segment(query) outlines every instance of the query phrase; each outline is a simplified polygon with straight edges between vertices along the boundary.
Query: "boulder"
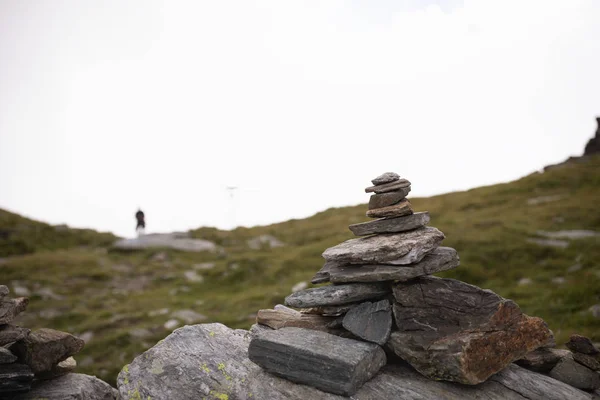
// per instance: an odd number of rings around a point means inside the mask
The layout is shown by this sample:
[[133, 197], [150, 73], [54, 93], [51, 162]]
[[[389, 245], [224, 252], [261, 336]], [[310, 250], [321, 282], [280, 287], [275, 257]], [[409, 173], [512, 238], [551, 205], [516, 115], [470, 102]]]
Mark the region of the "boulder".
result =
[[[118, 378], [118, 387], [122, 398], [185, 400], [199, 398], [293, 400], [317, 399], [322, 400], [343, 400], [349, 398], [324, 392], [312, 387], [291, 382], [268, 373], [248, 359], [247, 351], [252, 335], [249, 331], [231, 329], [217, 323], [188, 326], [177, 329], [173, 333], [124, 367]], [[364, 384], [351, 399], [358, 400], [402, 399], [489, 400], [592, 400], [591, 395], [554, 379], [522, 368], [513, 364], [489, 378], [486, 382], [476, 386], [467, 386], [441, 381], [433, 381], [423, 376], [406, 364], [385, 365], [376, 376]]]
[[5, 325], [0, 325], [0, 346], [4, 346], [4, 345], [18, 341], [24, 339], [30, 333], [30, 329], [20, 327], [12, 325], [7, 324]]
[[404, 216], [412, 214], [414, 212], [411, 204], [408, 199], [404, 199], [397, 204], [375, 209], [371, 209], [366, 212], [366, 216], [372, 218], [376, 218], [389, 217], [391, 218]]
[[368, 206], [368, 209], [371, 210], [390, 206], [398, 203], [406, 197], [411, 190], [410, 186], [395, 191], [384, 193], [371, 195]]
[[600, 375], [586, 367], [578, 363], [572, 357], [565, 357], [550, 371], [549, 376], [553, 378], [577, 388], [585, 390], [594, 390], [600, 388]]
[[373, 192], [378, 194], [380, 193], [384, 193], [401, 189], [407, 187], [411, 185], [410, 181], [403, 179], [398, 180], [387, 183], [373, 186], [365, 188], [365, 193], [371, 193]]
[[269, 372], [295, 382], [315, 387], [326, 392], [350, 396], [354, 394], [365, 382], [373, 377], [386, 363], [386, 357], [382, 348], [374, 344], [346, 338], [342, 338], [322, 332], [298, 328], [284, 328], [277, 331], [264, 332], [253, 338], [249, 345], [248, 355], [251, 360]]
[[330, 268], [328, 272], [330, 281], [334, 283], [362, 282], [395, 281], [406, 281], [420, 276], [429, 275], [439, 272], [455, 268], [459, 265], [459, 258], [456, 250], [448, 247], [439, 247], [430, 252], [418, 263], [407, 265], [349, 265], [339, 266]]
[[20, 313], [25, 310], [29, 302], [29, 298], [24, 297], [12, 299], [4, 298], [0, 301], [0, 325], [5, 324], [12, 322], [15, 317]]
[[[19, 395], [18, 400], [98, 400], [118, 400], [118, 391], [105, 382], [93, 376], [74, 373], [70, 373], [51, 380], [46, 380], [36, 381], [30, 392]], [[143, 400], [138, 397], [125, 397], [122, 399]]]
[[17, 364], [14, 363], [10, 364], [0, 364], [0, 398], [11, 398], [14, 394], [24, 392], [30, 390], [34, 375], [29, 366], [22, 364]]
[[384, 234], [347, 240], [335, 246], [329, 248], [322, 254], [326, 261], [353, 264], [384, 264], [403, 265], [419, 262], [428, 253], [440, 245], [445, 235], [434, 227], [422, 227], [411, 231], [389, 234]]
[[389, 283], [381, 283], [353, 283], [349, 284], [324, 286], [316, 288], [312, 288], [297, 292], [291, 294], [285, 298], [285, 304], [290, 307], [303, 308], [344, 305], [365, 300], [379, 299], [389, 294], [391, 290]]
[[457, 280], [437, 278], [429, 276], [394, 285], [394, 316], [398, 331], [392, 333], [388, 344], [395, 353], [427, 377], [452, 381], [471, 385], [481, 383], [516, 360], [523, 358], [527, 353], [547, 343], [551, 337], [551, 333], [544, 321], [539, 318], [524, 315], [515, 303], [501, 297], [489, 290], [484, 290]]
[[68, 333], [46, 328], [42, 328], [29, 334], [26, 338], [16, 343], [11, 348], [20, 361], [30, 366], [34, 373], [38, 373], [50, 371], [56, 364], [77, 353], [84, 347], [84, 341]]
[[371, 181], [373, 185], [380, 185], [392, 182], [397, 181], [400, 179], [400, 175], [394, 172], [386, 172], [371, 180]]
[[391, 307], [388, 300], [382, 300], [377, 302], [364, 302], [348, 311], [345, 315], [342, 322], [344, 328], [359, 338], [371, 342], [381, 345], [385, 344], [389, 338], [391, 331], [393, 319]]
[[570, 356], [571, 352], [567, 350], [555, 349], [542, 347], [528, 353], [522, 358], [514, 362], [523, 367], [536, 372], [547, 373], [555, 367], [557, 363], [565, 357]]
[[384, 218], [366, 222], [350, 225], [349, 228], [355, 236], [365, 236], [373, 234], [388, 233], [397, 233], [412, 230], [427, 225], [430, 220], [429, 212], [417, 212], [406, 216], [393, 218]]

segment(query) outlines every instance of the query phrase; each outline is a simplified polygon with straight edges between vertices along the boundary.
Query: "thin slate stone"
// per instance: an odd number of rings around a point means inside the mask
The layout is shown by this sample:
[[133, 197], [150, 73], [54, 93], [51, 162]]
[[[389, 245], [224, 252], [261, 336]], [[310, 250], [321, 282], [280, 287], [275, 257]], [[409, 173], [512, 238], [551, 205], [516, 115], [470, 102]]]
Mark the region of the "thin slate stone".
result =
[[0, 364], [0, 398], [4, 397], [5, 394], [13, 394], [26, 392], [30, 390], [34, 375], [30, 368], [26, 365], [12, 363], [14, 364]]
[[409, 187], [398, 189], [400, 190], [384, 193], [371, 195], [368, 206], [369, 210], [390, 206], [398, 203], [406, 197], [412, 188], [409, 185]]
[[0, 364], [9, 364], [15, 362], [18, 358], [7, 349], [3, 347], [0, 347]]
[[412, 204], [406, 199], [404, 199], [397, 204], [386, 207], [369, 210], [366, 212], [366, 216], [372, 218], [390, 217], [391, 218], [398, 217], [413, 214]]
[[10, 343], [16, 342], [23, 339], [29, 335], [30, 329], [12, 325], [8, 324], [4, 325], [0, 325], [0, 347]]
[[430, 221], [430, 217], [428, 212], [417, 212], [410, 215], [393, 218], [384, 218], [366, 222], [350, 225], [349, 228], [356, 236], [365, 236], [373, 234], [390, 233], [395, 233], [409, 231], [427, 225]]
[[564, 345], [572, 351], [585, 354], [592, 355], [600, 354], [600, 349], [596, 348], [589, 338], [575, 334], [571, 334], [569, 341]]
[[394, 172], [385, 172], [377, 177], [371, 181], [373, 185], [380, 185], [392, 182], [397, 181], [400, 179], [400, 175]]
[[385, 296], [391, 292], [390, 285], [386, 283], [353, 283], [355, 284], [333, 285], [307, 289], [293, 293], [285, 298], [285, 304], [290, 307], [305, 308], [342, 305], [366, 300], [379, 299]]
[[392, 326], [392, 312], [389, 300], [385, 299], [378, 302], [365, 302], [353, 308], [347, 312], [343, 319], [343, 327], [356, 336], [364, 340], [378, 344], [383, 346], [389, 338]]
[[373, 192], [378, 194], [380, 193], [384, 193], [401, 189], [407, 187], [411, 186], [411, 182], [405, 179], [400, 179], [400, 180], [384, 184], [365, 188], [365, 193], [371, 193]]

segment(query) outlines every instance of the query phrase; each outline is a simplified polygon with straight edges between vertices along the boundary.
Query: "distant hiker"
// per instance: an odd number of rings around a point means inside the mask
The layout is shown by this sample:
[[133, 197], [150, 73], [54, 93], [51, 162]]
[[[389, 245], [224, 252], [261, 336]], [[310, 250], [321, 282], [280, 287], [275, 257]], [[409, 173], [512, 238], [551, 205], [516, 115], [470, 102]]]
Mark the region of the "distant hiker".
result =
[[138, 210], [135, 215], [135, 216], [137, 223], [136, 227], [136, 231], [138, 235], [139, 236], [143, 235], [145, 231], [145, 216], [142, 210], [138, 208]]

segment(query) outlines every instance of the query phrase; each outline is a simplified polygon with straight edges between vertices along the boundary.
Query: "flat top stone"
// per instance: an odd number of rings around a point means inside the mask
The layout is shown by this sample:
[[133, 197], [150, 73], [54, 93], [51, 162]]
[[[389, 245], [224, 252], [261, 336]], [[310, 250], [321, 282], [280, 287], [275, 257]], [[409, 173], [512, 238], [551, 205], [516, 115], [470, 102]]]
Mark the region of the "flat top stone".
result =
[[405, 179], [398, 180], [383, 184], [369, 187], [365, 188], [365, 192], [368, 193], [374, 192], [377, 193], [383, 193], [393, 191], [402, 188], [406, 187], [411, 186], [411, 182]]
[[394, 233], [412, 230], [428, 224], [430, 220], [429, 212], [416, 212], [410, 215], [392, 218], [384, 218], [366, 222], [349, 225], [349, 229], [357, 236], [364, 236], [379, 233]]
[[394, 172], [386, 172], [371, 180], [371, 181], [373, 185], [380, 185], [388, 183], [399, 180], [400, 179], [400, 175]]
[[331, 285], [307, 289], [293, 293], [285, 298], [285, 304], [292, 307], [303, 308], [326, 306], [331, 306], [347, 304], [363, 300], [375, 299], [380, 298], [390, 293], [390, 287], [388, 283], [381, 282], [375, 283], [355, 283], [339, 285]]

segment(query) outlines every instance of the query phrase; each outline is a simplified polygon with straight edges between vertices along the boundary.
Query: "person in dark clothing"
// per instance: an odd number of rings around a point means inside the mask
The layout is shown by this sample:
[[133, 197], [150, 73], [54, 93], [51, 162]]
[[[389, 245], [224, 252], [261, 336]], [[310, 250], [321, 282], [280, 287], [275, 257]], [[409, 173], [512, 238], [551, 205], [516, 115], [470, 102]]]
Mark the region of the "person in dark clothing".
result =
[[136, 221], [137, 221], [136, 230], [138, 234], [139, 235], [144, 234], [145, 228], [145, 216], [142, 210], [140, 209], [139, 208], [135, 215]]

